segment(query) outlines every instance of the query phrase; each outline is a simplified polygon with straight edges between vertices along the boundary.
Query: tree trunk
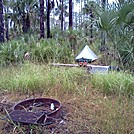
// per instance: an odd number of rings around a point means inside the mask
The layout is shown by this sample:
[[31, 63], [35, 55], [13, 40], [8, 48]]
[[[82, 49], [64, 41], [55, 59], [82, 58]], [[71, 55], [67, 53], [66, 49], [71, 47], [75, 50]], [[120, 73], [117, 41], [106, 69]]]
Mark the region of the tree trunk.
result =
[[91, 20], [90, 31], [90, 38], [91, 38], [90, 42], [92, 45], [93, 41], [92, 38], [93, 40], [93, 23], [92, 25], [93, 19], [93, 13], [92, 8], [91, 6], [90, 13]]
[[50, 0], [48, 0], [47, 7], [47, 38], [50, 38], [50, 15], [51, 5]]
[[44, 28], [44, 0], [39, 0], [40, 2], [40, 38], [44, 38], [45, 37]]
[[30, 20], [29, 13], [25, 13], [24, 11], [22, 18], [23, 18], [22, 26], [23, 24], [22, 29], [22, 30], [25, 34], [26, 33], [29, 31], [30, 27]]
[[30, 16], [28, 12], [27, 11], [26, 18], [26, 23], [27, 33], [30, 29]]
[[7, 21], [5, 25], [6, 25], [6, 39], [8, 42], [9, 38], [9, 25], [8, 27], [9, 22], [7, 18]]
[[[9, 17], [7, 16], [5, 16], [5, 25], [6, 35], [6, 39], [8, 42], [9, 38]], [[4, 12], [7, 14], [9, 14], [9, 7], [8, 6], [4, 8]]]
[[63, 11], [64, 13], [63, 8], [63, 0], [62, 0], [61, 5], [61, 29], [63, 32], [63, 20], [64, 22], [63, 17]]
[[101, 31], [101, 47], [100, 52], [104, 52], [106, 48], [105, 49], [106, 45], [105, 47], [106, 42], [105, 37], [105, 32], [103, 31]]
[[73, 21], [72, 10], [73, 5], [72, 0], [69, 0], [69, 29], [72, 29], [73, 25]]
[[0, 0], [0, 42], [4, 42], [4, 24], [3, 11], [3, 2], [4, 1]]

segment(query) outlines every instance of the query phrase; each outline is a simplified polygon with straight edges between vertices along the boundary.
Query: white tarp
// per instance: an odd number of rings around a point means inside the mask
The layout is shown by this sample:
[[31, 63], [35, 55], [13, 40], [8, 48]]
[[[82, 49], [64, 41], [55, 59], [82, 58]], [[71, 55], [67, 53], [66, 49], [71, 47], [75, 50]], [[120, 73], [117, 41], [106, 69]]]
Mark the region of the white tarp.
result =
[[101, 66], [95, 65], [91, 65], [89, 71], [89, 72], [93, 74], [94, 73], [108, 73], [109, 69], [109, 66]]
[[82, 58], [91, 60], [92, 61], [96, 60], [98, 58], [90, 48], [86, 45], [83, 49], [75, 59], [76, 60], [78, 60]]

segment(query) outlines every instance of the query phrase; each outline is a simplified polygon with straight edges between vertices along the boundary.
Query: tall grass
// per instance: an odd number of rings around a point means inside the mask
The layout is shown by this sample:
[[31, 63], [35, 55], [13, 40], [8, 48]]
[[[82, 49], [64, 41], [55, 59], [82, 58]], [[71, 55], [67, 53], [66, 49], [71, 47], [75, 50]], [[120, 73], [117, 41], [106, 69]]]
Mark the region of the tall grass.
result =
[[107, 94], [108, 93], [122, 94], [132, 96], [134, 96], [134, 77], [130, 74], [128, 74], [124, 72], [110, 72], [107, 74], [94, 74], [91, 79], [91, 81], [94, 87], [99, 89], [103, 90], [103, 92]]
[[26, 92], [31, 91], [48, 91], [52, 88], [54, 87], [58, 87], [60, 91], [61, 90], [67, 92], [73, 92], [77, 90], [80, 94], [84, 94], [84, 89], [87, 84], [92, 83], [93, 87], [97, 88], [105, 94], [116, 94], [120, 95], [121, 94], [123, 95], [134, 96], [134, 88], [133, 90], [134, 82], [134, 77], [131, 75], [126, 73], [120, 72], [119, 73], [115, 72], [111, 72], [107, 74], [93, 74], [92, 76], [88, 75], [84, 69], [76, 68], [67, 68], [63, 67], [59, 68], [56, 68], [52, 66], [44, 65], [39, 65], [28, 62], [25, 63], [19, 66], [14, 67], [14, 66], [0, 69], [0, 73], [1, 77], [0, 82], [0, 90], [6, 90], [11, 91], [18, 90]]
[[2, 68], [0, 70], [1, 79], [0, 80], [0, 90], [15, 91], [29, 92], [34, 91], [46, 91], [46, 92], [53, 87], [59, 86], [58, 87], [61, 89], [66, 92], [73, 92], [80, 83], [80, 80], [81, 82], [83, 78], [85, 73], [84, 70], [76, 68], [56, 68], [48, 66], [42, 65], [37, 65], [29, 62], [24, 64], [23, 65], [18, 67]]

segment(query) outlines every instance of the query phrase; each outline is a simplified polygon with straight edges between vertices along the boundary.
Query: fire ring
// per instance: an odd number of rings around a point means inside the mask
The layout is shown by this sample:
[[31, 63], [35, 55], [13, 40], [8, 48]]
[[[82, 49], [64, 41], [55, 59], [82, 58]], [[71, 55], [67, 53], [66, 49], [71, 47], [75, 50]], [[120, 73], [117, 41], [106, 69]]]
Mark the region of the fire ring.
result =
[[20, 102], [15, 105], [14, 104], [13, 110], [9, 115], [9, 119], [13, 120], [12, 121], [21, 123], [26, 124], [33, 124], [48, 125], [54, 122], [58, 119], [60, 115], [61, 103], [58, 101], [54, 99], [48, 98], [38, 98], [34, 99], [30, 99], [26, 100]]

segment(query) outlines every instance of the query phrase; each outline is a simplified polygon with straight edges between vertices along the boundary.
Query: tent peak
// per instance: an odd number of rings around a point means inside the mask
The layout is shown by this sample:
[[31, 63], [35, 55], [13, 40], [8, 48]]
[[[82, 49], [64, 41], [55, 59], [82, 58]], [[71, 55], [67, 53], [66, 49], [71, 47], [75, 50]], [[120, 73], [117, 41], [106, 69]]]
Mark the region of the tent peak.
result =
[[75, 59], [75, 60], [86, 59], [92, 61], [96, 60], [98, 58], [94, 53], [89, 47], [90, 46], [86, 45], [85, 46]]

